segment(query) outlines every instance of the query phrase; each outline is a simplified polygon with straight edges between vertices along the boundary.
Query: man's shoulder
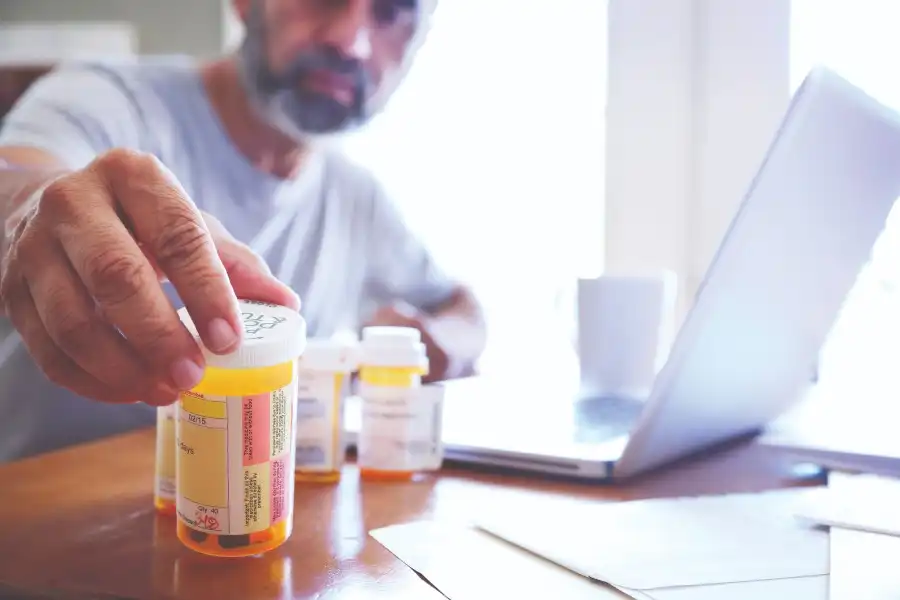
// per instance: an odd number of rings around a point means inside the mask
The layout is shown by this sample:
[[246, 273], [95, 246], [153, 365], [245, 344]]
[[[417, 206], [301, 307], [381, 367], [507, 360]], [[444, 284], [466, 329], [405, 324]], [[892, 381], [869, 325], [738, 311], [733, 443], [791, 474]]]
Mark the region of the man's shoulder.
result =
[[188, 77], [196, 77], [197, 64], [189, 57], [173, 56], [140, 56], [88, 61], [62, 62], [43, 78], [45, 83], [60, 85], [77, 82], [87, 87], [91, 85], [115, 88], [127, 95], [139, 97], [149, 92], [165, 94], [169, 90], [179, 88]]
[[97, 154], [113, 147], [130, 147], [147, 151], [157, 151], [160, 130], [164, 130], [192, 91], [197, 88], [198, 74], [189, 60], [177, 57], [138, 57], [89, 61], [64, 61], [32, 84], [18, 100], [5, 117], [0, 142], [4, 144], [42, 147], [74, 167], [83, 166]]

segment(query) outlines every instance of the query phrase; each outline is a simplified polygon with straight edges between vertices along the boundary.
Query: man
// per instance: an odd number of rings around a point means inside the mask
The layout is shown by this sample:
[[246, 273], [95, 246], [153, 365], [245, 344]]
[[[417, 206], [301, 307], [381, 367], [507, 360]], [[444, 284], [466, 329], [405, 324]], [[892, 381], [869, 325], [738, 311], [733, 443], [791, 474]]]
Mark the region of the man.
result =
[[242, 337], [236, 298], [247, 297], [300, 307], [299, 292], [311, 335], [326, 336], [357, 325], [370, 307], [367, 323], [415, 326], [423, 332], [434, 378], [452, 377], [470, 369], [485, 344], [480, 310], [471, 293], [442, 272], [369, 174], [316, 143], [316, 138], [362, 125], [384, 105], [419, 45], [431, 10], [413, 0], [234, 0], [247, 30], [237, 54], [201, 65], [166, 60], [61, 68], [34, 84], [9, 115], [0, 136], [0, 205], [5, 225], [0, 300], [8, 321], [0, 352], [0, 462], [153, 423], [155, 406], [169, 403], [200, 380], [204, 366], [200, 350], [178, 320], [170, 298], [187, 306], [208, 350], [221, 354], [234, 350]]

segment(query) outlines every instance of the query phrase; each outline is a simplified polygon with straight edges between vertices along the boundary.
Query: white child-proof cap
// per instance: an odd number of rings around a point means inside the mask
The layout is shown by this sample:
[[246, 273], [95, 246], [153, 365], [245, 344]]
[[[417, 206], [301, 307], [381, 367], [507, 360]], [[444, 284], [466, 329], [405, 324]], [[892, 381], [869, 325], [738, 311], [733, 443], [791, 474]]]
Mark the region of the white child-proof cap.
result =
[[359, 350], [356, 343], [345, 340], [333, 339], [309, 339], [299, 363], [299, 368], [315, 371], [330, 371], [342, 373], [348, 373], [357, 369], [359, 362]]
[[406, 327], [372, 326], [363, 329], [362, 335], [360, 359], [361, 364], [367, 366], [396, 367], [414, 367], [428, 369], [428, 360], [425, 346], [421, 341], [421, 335], [418, 329]]
[[240, 300], [239, 304], [244, 330], [243, 341], [236, 351], [223, 355], [217, 355], [206, 349], [199, 336], [195, 325], [184, 307], [178, 311], [179, 317], [200, 346], [208, 366], [225, 369], [242, 369], [274, 366], [297, 358], [302, 354], [306, 345], [306, 323], [298, 312], [290, 308], [273, 304], [248, 300]]

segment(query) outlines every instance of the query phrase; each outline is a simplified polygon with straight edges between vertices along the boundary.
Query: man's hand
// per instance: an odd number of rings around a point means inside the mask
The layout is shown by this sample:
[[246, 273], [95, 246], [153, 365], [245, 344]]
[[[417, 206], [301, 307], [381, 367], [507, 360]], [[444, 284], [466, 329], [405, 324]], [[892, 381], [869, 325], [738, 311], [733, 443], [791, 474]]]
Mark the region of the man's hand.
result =
[[236, 349], [243, 332], [236, 298], [249, 297], [299, 308], [299, 301], [290, 289], [275, 280], [257, 255], [231, 237], [218, 222], [200, 213], [170, 172], [152, 156], [123, 150], [112, 150], [83, 169], [56, 179], [24, 215], [18, 215], [8, 236], [0, 274], [0, 303], [38, 365], [52, 381], [83, 396], [106, 402], [171, 403], [179, 391], [193, 387], [201, 379], [204, 363], [200, 349], [179, 319], [159, 283], [163, 277], [171, 281], [197, 326], [204, 344], [211, 352], [225, 353]]
[[429, 364], [429, 373], [422, 379], [427, 382], [443, 380], [448, 372], [450, 359], [446, 351], [441, 347], [430, 333], [428, 325], [428, 316], [411, 305], [400, 302], [395, 303], [378, 309], [364, 326], [383, 326], [406, 327], [418, 329], [422, 336], [422, 341], [425, 346]]

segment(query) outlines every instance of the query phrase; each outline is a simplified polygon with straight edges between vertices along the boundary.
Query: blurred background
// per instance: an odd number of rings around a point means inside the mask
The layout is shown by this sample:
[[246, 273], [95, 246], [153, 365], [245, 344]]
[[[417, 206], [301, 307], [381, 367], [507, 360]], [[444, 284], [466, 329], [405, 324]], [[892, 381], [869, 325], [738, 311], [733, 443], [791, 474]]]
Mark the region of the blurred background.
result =
[[[575, 280], [579, 276], [669, 268], [679, 276], [679, 315], [688, 309], [709, 261], [766, 148], [794, 90], [812, 65], [823, 61], [889, 104], [900, 105], [899, 38], [900, 2], [885, 0], [447, 0], [440, 2], [428, 42], [387, 112], [362, 131], [336, 142], [376, 172], [442, 260], [474, 286], [484, 300], [493, 329], [483, 369], [515, 367], [547, 360], [573, 360]], [[0, 0], [0, 115], [43, 69], [63, 59], [134, 54], [216, 55], [235, 46], [242, 31], [226, 0]], [[893, 217], [823, 353], [819, 377], [855, 403], [877, 400], [881, 411], [898, 389], [893, 375], [900, 361], [900, 240]], [[528, 323], [533, 343], [524, 346], [514, 334]]]

